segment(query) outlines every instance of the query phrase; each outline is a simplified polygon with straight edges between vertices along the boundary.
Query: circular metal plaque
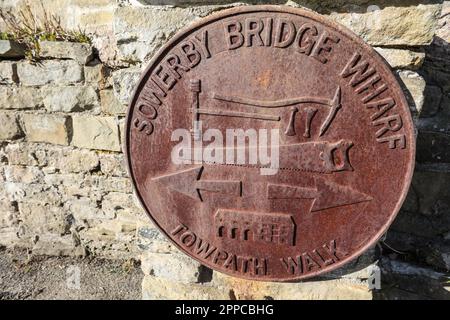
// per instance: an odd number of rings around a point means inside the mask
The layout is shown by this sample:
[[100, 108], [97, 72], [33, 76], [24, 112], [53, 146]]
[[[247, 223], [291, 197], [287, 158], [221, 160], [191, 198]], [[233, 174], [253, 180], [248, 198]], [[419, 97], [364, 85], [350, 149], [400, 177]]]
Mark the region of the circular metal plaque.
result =
[[373, 49], [348, 30], [311, 12], [281, 6], [250, 6], [226, 10], [203, 19], [177, 34], [161, 49], [144, 73], [132, 98], [127, 119], [126, 148], [129, 170], [139, 199], [154, 223], [185, 253], [217, 271], [242, 278], [271, 281], [286, 281], [311, 277], [337, 268], [361, 254], [383, 235], [399, 210], [407, 192], [413, 171], [415, 148], [413, 125], [407, 103], [398, 82], [388, 66]]

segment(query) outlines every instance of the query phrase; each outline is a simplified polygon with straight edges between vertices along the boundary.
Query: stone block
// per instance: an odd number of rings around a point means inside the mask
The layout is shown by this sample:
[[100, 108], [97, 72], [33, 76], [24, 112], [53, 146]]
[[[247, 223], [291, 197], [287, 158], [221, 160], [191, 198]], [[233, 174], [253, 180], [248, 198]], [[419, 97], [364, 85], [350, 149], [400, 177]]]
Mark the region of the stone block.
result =
[[0, 40], [0, 58], [15, 58], [15, 59], [19, 58], [23, 58], [25, 54], [24, 51], [24, 46], [14, 41], [8, 40]]
[[420, 114], [422, 110], [424, 103], [425, 96], [424, 96], [426, 85], [425, 80], [417, 73], [409, 70], [405, 70], [398, 73], [403, 85], [406, 92], [406, 97], [412, 109], [413, 110]]
[[5, 155], [10, 165], [31, 166], [38, 166], [44, 168], [48, 171], [56, 171], [63, 173], [88, 173], [96, 170], [99, 166], [99, 157], [95, 151], [79, 149], [68, 147], [56, 146], [45, 144], [16, 143], [18, 144], [9, 144], [5, 149]]
[[56, 85], [69, 85], [79, 83], [84, 80], [83, 69], [78, 62], [71, 60], [45, 60], [36, 65], [25, 61], [17, 64], [17, 72], [20, 83], [26, 86], [41, 86], [49, 84]]
[[437, 31], [436, 32], [436, 36], [442, 39], [448, 43], [450, 42], [450, 27], [449, 29], [450, 21], [450, 1], [443, 1], [442, 6], [442, 8], [439, 21], [439, 27]]
[[149, 60], [164, 43], [173, 35], [182, 28], [188, 25], [192, 22], [211, 13], [227, 6], [207, 6], [185, 7], [153, 6], [143, 7], [125, 6], [117, 8], [114, 15], [114, 32], [121, 58], [132, 59], [139, 61]]
[[125, 160], [123, 153], [119, 155], [115, 154], [100, 154], [100, 164], [101, 172], [106, 175], [122, 177], [128, 176]]
[[181, 299], [194, 300], [226, 300], [230, 299], [230, 291], [223, 288], [214, 287], [207, 284], [187, 284], [151, 276], [145, 276], [142, 283], [142, 294], [143, 300], [165, 300], [170, 299], [177, 300]]
[[[97, 180], [96, 184], [99, 188], [100, 189], [105, 192], [111, 192], [130, 193], [131, 195], [132, 190], [132, 186], [131, 182], [129, 178], [119, 177], [114, 177], [96, 176], [98, 177], [92, 176]], [[135, 209], [135, 207], [133, 204], [133, 209]], [[134, 203], [133, 198], [131, 201]]]
[[415, 70], [419, 69], [422, 65], [424, 61], [425, 57], [425, 53], [402, 49], [382, 48], [374, 48], [388, 63], [392, 68], [397, 69], [404, 69]]
[[141, 74], [140, 70], [136, 68], [131, 68], [127, 69], [123, 69], [115, 71], [112, 75], [113, 79], [113, 83], [114, 93], [119, 103], [126, 105], [128, 104], [139, 79]]
[[73, 116], [73, 132], [72, 145], [78, 147], [83, 148], [114, 151], [121, 151], [118, 125], [114, 117], [100, 117], [78, 116]]
[[[422, 247], [434, 241], [439, 241], [445, 233], [450, 232], [450, 217], [447, 213], [450, 207], [450, 193], [447, 187], [449, 179], [450, 173], [446, 172], [432, 171], [415, 171], [409, 197], [413, 198], [416, 203], [415, 206], [404, 207], [397, 216], [395, 220], [390, 228], [390, 232], [402, 233], [406, 236], [416, 238], [410, 242], [415, 242], [417, 246], [412, 246], [411, 251], [415, 253], [420, 245]], [[407, 241], [403, 240], [399, 242], [401, 248]]]
[[416, 147], [417, 151], [416, 160], [420, 163], [431, 163], [438, 164], [436, 163], [450, 164], [450, 134], [448, 133], [436, 131], [419, 130], [416, 142]]
[[12, 202], [20, 202], [35, 203], [43, 205], [50, 205], [56, 208], [61, 204], [61, 195], [58, 190], [55, 186], [47, 185], [42, 184], [44, 183], [36, 183], [30, 184], [24, 183], [6, 182], [1, 184], [8, 199]]
[[45, 107], [48, 112], [66, 112], [99, 111], [99, 99], [96, 90], [91, 86], [66, 86], [62, 87], [48, 87], [42, 90], [44, 98], [43, 100]]
[[14, 84], [18, 81], [16, 72], [17, 70], [17, 66], [16, 62], [4, 61], [0, 61], [0, 85], [9, 85]]
[[77, 246], [77, 240], [71, 235], [62, 236], [49, 234], [39, 236], [37, 241], [32, 248], [33, 255], [63, 256], [77, 256], [81, 257], [86, 255], [85, 249], [81, 246]]
[[424, 5], [420, 4], [416, 6], [402, 7], [386, 7], [382, 9], [364, 13], [331, 13], [330, 18], [342, 24], [350, 29], [368, 43], [375, 46], [397, 46], [401, 45], [408, 46], [412, 46], [427, 45], [431, 43], [437, 26], [437, 22], [440, 12], [440, 5]]
[[43, 98], [40, 89], [31, 87], [12, 87], [0, 86], [0, 109], [21, 109], [19, 110], [35, 109], [39, 108], [43, 106]]
[[93, 56], [93, 51], [91, 45], [86, 43], [79, 43], [63, 41], [41, 41], [40, 44], [40, 49], [39, 53], [40, 57], [45, 58], [68, 59], [75, 60], [80, 64], [85, 65], [92, 60]]
[[68, 117], [43, 114], [23, 114], [22, 117], [23, 127], [28, 141], [33, 142], [44, 142], [62, 145], [68, 145], [69, 141], [68, 133], [69, 119]]
[[19, 206], [20, 217], [28, 233], [35, 234], [52, 233], [56, 235], [61, 235], [67, 232], [70, 225], [60, 207], [48, 205], [47, 204], [32, 202], [21, 202]]
[[136, 230], [136, 223], [128, 221], [124, 221], [117, 219], [113, 219], [109, 220], [106, 220], [95, 226], [92, 230], [92, 232], [96, 232], [100, 235], [108, 235], [114, 237], [114, 239], [122, 235], [127, 234], [134, 235]]
[[17, 227], [15, 226], [13, 227], [9, 227], [1, 228], [0, 237], [0, 245], [11, 248], [28, 248], [30, 244], [28, 240], [28, 239], [19, 238], [19, 231], [17, 230], [21, 230]]
[[72, 214], [76, 221], [89, 220], [97, 220], [112, 219], [116, 216], [112, 215], [108, 215], [103, 212], [105, 211], [100, 210], [96, 201], [86, 197], [81, 197], [75, 198], [69, 200], [65, 203], [65, 207], [68, 211], [68, 213]]
[[[79, 150], [69, 148], [71, 149], [55, 150], [48, 150], [43, 156], [47, 158], [47, 162], [49, 166], [56, 168], [62, 172], [71, 172], [80, 173], [89, 172], [95, 170], [99, 165], [99, 160], [98, 156], [95, 152], [88, 150]], [[37, 156], [39, 157], [39, 153]]]
[[129, 194], [121, 192], [110, 192], [104, 196], [102, 200], [102, 209], [106, 214], [110, 215], [129, 214], [139, 216], [139, 214], [142, 210], [137, 204], [133, 194]]
[[137, 231], [138, 235], [138, 246], [141, 250], [150, 252], [161, 253], [169, 253], [178, 251], [174, 247], [172, 243], [163, 235], [161, 233], [156, 227], [152, 226], [150, 221], [148, 221], [147, 224], [139, 226]]
[[448, 284], [448, 273], [438, 271], [408, 262], [393, 259], [383, 258], [381, 265], [382, 273], [382, 290], [376, 293], [375, 298], [381, 300], [448, 300], [450, 296], [450, 287]]
[[106, 85], [107, 70], [105, 66], [99, 61], [95, 60], [88, 64], [89, 65], [84, 66], [84, 70], [85, 82], [92, 85], [96, 86], [100, 88], [104, 88]]
[[16, 114], [8, 113], [0, 113], [0, 140], [13, 140], [19, 138], [23, 136], [23, 134], [18, 121], [17, 116]]
[[32, 151], [30, 151], [29, 144], [25, 143], [9, 143], [4, 150], [4, 155], [6, 159], [8, 164], [13, 165], [21, 165], [23, 166], [30, 165], [34, 166], [39, 164], [35, 158]]
[[166, 279], [173, 281], [177, 281], [185, 283], [196, 283], [201, 281], [202, 274], [206, 268], [202, 266], [199, 262], [181, 253], [167, 254], [146, 252], [141, 257], [141, 267], [144, 274], [148, 276], [153, 276]]
[[27, 167], [10, 165], [5, 167], [5, 177], [8, 182], [24, 183], [25, 184], [39, 183], [43, 182], [44, 174], [40, 168], [36, 167]]
[[102, 111], [104, 114], [113, 115], [123, 115], [126, 113], [127, 109], [126, 105], [125, 105], [118, 100], [114, 94], [114, 90], [101, 90], [100, 93], [101, 107]]
[[252, 281], [233, 277], [214, 271], [212, 285], [219, 287], [226, 292], [230, 293], [230, 299], [236, 299], [240, 300], [244, 299], [257, 300], [267, 299], [286, 300], [368, 300], [372, 299], [372, 292], [369, 290], [367, 281], [360, 279], [336, 279], [326, 280], [308, 281], [293, 283], [286, 283], [266, 282]]
[[19, 220], [17, 206], [12, 202], [8, 200], [4, 199], [3, 199], [1, 200], [0, 201], [0, 230], [2, 230], [0, 233], [3, 233], [3, 229], [9, 227], [17, 226], [19, 224]]

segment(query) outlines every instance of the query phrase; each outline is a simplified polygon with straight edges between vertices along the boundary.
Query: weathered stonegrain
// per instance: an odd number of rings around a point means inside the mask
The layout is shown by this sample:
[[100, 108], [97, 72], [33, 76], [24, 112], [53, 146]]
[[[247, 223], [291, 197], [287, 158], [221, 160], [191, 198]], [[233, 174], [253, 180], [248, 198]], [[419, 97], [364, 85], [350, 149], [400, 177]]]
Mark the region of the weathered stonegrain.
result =
[[73, 116], [73, 134], [72, 145], [78, 147], [83, 148], [103, 150], [117, 151], [121, 150], [119, 138], [119, 132], [118, 125], [114, 117], [100, 117], [78, 116]]
[[25, 226], [30, 232], [39, 234], [42, 233], [53, 233], [56, 235], [64, 234], [69, 228], [68, 222], [63, 213], [61, 208], [43, 203], [29, 202], [21, 202], [19, 205], [20, 218]]
[[23, 127], [26, 135], [26, 139], [31, 142], [44, 142], [62, 145], [68, 145], [69, 141], [68, 131], [69, 125], [69, 117], [43, 114], [23, 114], [22, 117]]
[[392, 68], [396, 69], [404, 69], [415, 70], [419, 69], [422, 65], [424, 61], [425, 57], [425, 52], [420, 52], [402, 49], [382, 48], [374, 48], [383, 58], [385, 58], [388, 63]]
[[17, 42], [9, 40], [0, 40], [0, 58], [20, 58], [24, 57], [24, 46], [17, 43]]
[[157, 49], [179, 30], [194, 21], [202, 17], [206, 16], [210, 13], [226, 6], [204, 5], [206, 6], [185, 7], [187, 8], [178, 7], [156, 6], [140, 7], [126, 6], [117, 8], [114, 15], [114, 32], [120, 54], [122, 59], [129, 59], [141, 61], [147, 60], [156, 53]]
[[49, 84], [56, 85], [69, 85], [79, 83], [84, 80], [83, 69], [76, 61], [68, 60], [45, 60], [37, 64], [32, 64], [26, 61], [17, 63], [17, 72], [20, 83], [26, 86], [40, 86]]
[[367, 42], [372, 45], [379, 46], [396, 46], [400, 45], [409, 46], [427, 45], [431, 43], [437, 25], [437, 21], [440, 14], [440, 5], [417, 5], [419, 6], [401, 7], [390, 7], [365, 13], [334, 13], [330, 15], [330, 18], [350, 29]]
[[406, 97], [409, 102], [411, 107], [420, 114], [424, 104], [424, 94], [426, 86], [425, 80], [416, 72], [410, 71], [405, 70], [398, 73], [401, 80], [406, 90]]
[[84, 65], [91, 61], [93, 57], [93, 51], [91, 45], [84, 43], [80, 43], [57, 41], [41, 41], [40, 44], [40, 49], [39, 53], [40, 57], [45, 58], [68, 59], [75, 60], [80, 64]]
[[29, 167], [10, 165], [5, 167], [5, 177], [8, 182], [24, 183], [25, 184], [39, 183], [43, 181], [44, 175], [43, 171], [37, 167]]
[[106, 85], [107, 79], [107, 73], [106, 68], [100, 61], [96, 60], [95, 60], [88, 64], [89, 65], [84, 66], [84, 70], [85, 82], [94, 86], [96, 86], [103, 89]]
[[91, 86], [60, 86], [54, 87], [50, 87], [41, 90], [44, 97], [43, 102], [47, 111], [50, 112], [77, 112], [88, 111], [99, 112], [99, 99], [96, 90]]
[[103, 113], [111, 115], [125, 115], [127, 109], [126, 105], [122, 104], [116, 97], [113, 90], [102, 90], [100, 92], [101, 108]]
[[136, 86], [141, 74], [141, 70], [134, 68], [130, 68], [128, 69], [123, 69], [115, 71], [112, 75], [113, 81], [113, 85], [114, 93], [119, 102], [120, 103], [126, 105], [128, 104], [131, 98], [132, 93]]
[[100, 167], [102, 172], [106, 175], [122, 177], [128, 176], [124, 155], [122, 154], [101, 154], [100, 157]]
[[28, 87], [4, 86], [0, 86], [0, 109], [19, 109], [23, 110], [28, 109], [35, 109], [39, 108], [43, 106], [43, 98], [41, 92], [39, 88]]
[[153, 253], [149, 252], [141, 256], [141, 268], [144, 274], [148, 276], [153, 276], [166, 279], [173, 281], [179, 281], [185, 283], [198, 283], [201, 279], [202, 273], [206, 269], [200, 263], [182, 253], [167, 254], [161, 253]]
[[15, 62], [5, 61], [0, 61], [0, 85], [10, 85], [16, 83], [17, 81], [16, 69], [17, 65]]
[[5, 113], [1, 112], [0, 115], [0, 140], [13, 140], [21, 137], [23, 134], [18, 121], [17, 116], [16, 114], [9, 113]]
[[225, 300], [230, 299], [230, 293], [229, 288], [219, 288], [211, 286], [207, 284], [186, 284], [181, 282], [166, 280], [168, 279], [162, 279], [152, 276], [145, 276], [142, 285], [142, 296], [144, 300], [163, 300], [172, 299], [176, 300], [181, 299], [206, 300]]
[[5, 149], [4, 154], [7, 160], [10, 165], [29, 166], [38, 166], [44, 168], [48, 171], [57, 171], [63, 173], [88, 173], [95, 170], [99, 167], [99, 158], [96, 152], [89, 150], [77, 149], [70, 147], [64, 147], [38, 143], [28, 144], [30, 143], [18, 143], [14, 144], [9, 144]]

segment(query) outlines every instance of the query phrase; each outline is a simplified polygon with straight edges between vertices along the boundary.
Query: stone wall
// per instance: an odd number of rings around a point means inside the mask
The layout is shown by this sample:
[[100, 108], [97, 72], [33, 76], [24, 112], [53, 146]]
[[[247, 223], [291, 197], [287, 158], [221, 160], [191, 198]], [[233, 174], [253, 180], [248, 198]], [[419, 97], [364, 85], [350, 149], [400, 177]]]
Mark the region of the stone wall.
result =
[[[10, 41], [0, 41], [0, 246], [27, 248], [34, 254], [59, 255], [94, 255], [111, 258], [124, 257], [141, 259], [145, 279], [143, 285], [143, 298], [217, 298], [230, 299], [253, 298], [259, 299], [280, 298], [306, 299], [317, 298], [345, 298], [368, 299], [375, 295], [367, 287], [368, 266], [378, 259], [386, 283], [376, 297], [408, 297], [449, 298], [449, 293], [441, 286], [441, 280], [450, 270], [450, 48], [450, 2], [405, 0], [306, 1], [248, 1], [238, 4], [231, 1], [149, 0], [42, 0], [46, 10], [62, 15], [65, 28], [73, 29], [80, 26], [92, 35], [92, 45], [62, 42], [41, 42], [41, 61], [35, 65], [25, 60], [22, 48]], [[375, 48], [387, 60], [403, 84], [417, 127], [417, 164], [412, 187], [400, 214], [379, 246], [349, 266], [315, 281], [287, 284], [267, 283], [239, 280], [211, 271], [177, 251], [150, 222], [134, 197], [121, 150], [124, 118], [130, 94], [141, 72], [156, 51], [182, 27], [217, 10], [251, 3], [272, 3], [309, 8], [347, 26]], [[0, 0], [0, 7], [17, 11], [27, 1], [21, 0]], [[29, 1], [34, 11], [40, 13], [39, 1]], [[0, 32], [5, 30], [4, 24], [0, 23]]]

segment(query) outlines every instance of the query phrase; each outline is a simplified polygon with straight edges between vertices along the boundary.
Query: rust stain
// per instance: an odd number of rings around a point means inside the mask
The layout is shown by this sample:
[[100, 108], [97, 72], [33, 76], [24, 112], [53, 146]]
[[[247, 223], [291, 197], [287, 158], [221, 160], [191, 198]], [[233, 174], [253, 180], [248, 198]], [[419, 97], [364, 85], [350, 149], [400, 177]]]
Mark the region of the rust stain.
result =
[[272, 71], [270, 70], [264, 70], [266, 71], [262, 71], [258, 77], [256, 79], [256, 83], [261, 87], [266, 89], [269, 87], [272, 77]]

